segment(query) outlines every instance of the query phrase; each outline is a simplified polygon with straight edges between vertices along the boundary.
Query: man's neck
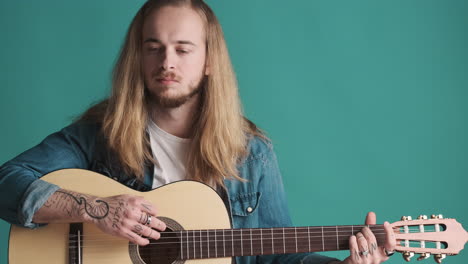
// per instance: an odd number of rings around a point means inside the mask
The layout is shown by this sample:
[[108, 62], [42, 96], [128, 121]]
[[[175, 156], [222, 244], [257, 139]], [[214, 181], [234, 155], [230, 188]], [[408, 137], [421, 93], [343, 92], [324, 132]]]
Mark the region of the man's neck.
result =
[[190, 138], [192, 135], [192, 128], [194, 121], [199, 113], [198, 109], [199, 105], [199, 97], [200, 96], [196, 95], [187, 102], [179, 107], [175, 108], [162, 108], [156, 105], [152, 106], [152, 114], [151, 118], [155, 124], [163, 130], [175, 136], [182, 138]]

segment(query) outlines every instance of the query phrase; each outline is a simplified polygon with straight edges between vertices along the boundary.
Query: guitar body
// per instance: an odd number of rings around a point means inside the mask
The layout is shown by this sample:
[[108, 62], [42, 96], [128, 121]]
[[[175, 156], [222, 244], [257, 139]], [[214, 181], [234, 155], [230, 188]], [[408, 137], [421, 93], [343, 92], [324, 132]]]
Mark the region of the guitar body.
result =
[[[159, 213], [158, 217], [174, 220], [174, 226], [170, 221], [165, 223], [172, 229], [183, 228], [183, 230], [204, 229], [226, 229], [231, 228], [228, 212], [222, 200], [213, 189], [203, 184], [192, 181], [184, 181], [166, 185], [149, 192], [139, 192], [131, 189], [107, 177], [90, 171], [75, 169], [67, 169], [51, 173], [40, 179], [57, 185], [61, 188], [102, 197], [126, 194], [142, 196], [153, 203], [156, 207]], [[69, 232], [70, 224], [51, 224], [34, 230], [12, 225], [9, 243], [9, 264], [15, 264], [33, 263], [38, 264], [60, 264], [69, 263]], [[91, 264], [114, 264], [145, 263], [137, 256], [131, 254], [128, 241], [103, 233], [92, 224], [83, 223], [83, 238], [82, 263]], [[231, 264], [232, 258], [223, 258], [179, 261], [176, 263], [205, 264]]]

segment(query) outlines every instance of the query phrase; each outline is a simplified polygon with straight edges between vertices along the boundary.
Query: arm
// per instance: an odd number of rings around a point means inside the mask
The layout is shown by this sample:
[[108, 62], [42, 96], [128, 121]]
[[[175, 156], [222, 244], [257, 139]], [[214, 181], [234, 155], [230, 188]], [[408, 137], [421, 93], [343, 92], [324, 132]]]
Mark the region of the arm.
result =
[[[149, 214], [155, 215], [155, 211], [148, 203], [137, 197], [121, 196], [102, 198], [66, 191], [55, 185], [41, 180], [40, 177], [52, 171], [67, 168], [78, 168], [87, 169], [93, 158], [95, 138], [99, 128], [95, 125], [74, 124], [61, 130], [47, 137], [43, 142], [1, 166], [0, 171], [0, 217], [10, 223], [26, 227], [35, 228], [49, 222], [93, 222], [103, 231], [111, 234], [127, 238], [141, 245], [147, 244], [147, 240], [135, 235], [135, 231], [157, 240], [159, 234], [138, 223], [143, 211]], [[165, 229], [165, 224], [155, 219], [150, 226], [160, 230]], [[147, 208], [142, 205], [146, 204]]]
[[86, 169], [90, 163], [94, 146], [94, 139], [97, 132], [97, 126], [75, 124], [61, 130], [49, 136], [36, 146], [28, 150], [6, 163], [0, 167], [0, 217], [10, 223], [13, 224], [31, 228], [35, 228], [41, 225], [32, 222], [34, 214], [59, 187], [55, 185], [41, 180], [42, 176], [53, 171], [66, 168], [79, 168]]
[[[120, 195], [111, 197], [101, 198], [95, 196], [83, 194], [62, 189], [59, 189], [49, 197], [45, 204], [34, 214], [33, 221], [36, 223], [58, 223], [89, 222], [94, 224], [104, 232], [116, 236], [124, 238], [132, 242], [144, 246], [150, 242], [147, 238], [160, 239], [160, 233], [153, 230], [156, 229], [162, 231], [166, 228], [165, 224], [155, 217], [157, 213], [156, 209], [147, 201], [140, 197], [128, 195]], [[148, 216], [152, 216], [149, 225], [145, 225], [148, 221]]]

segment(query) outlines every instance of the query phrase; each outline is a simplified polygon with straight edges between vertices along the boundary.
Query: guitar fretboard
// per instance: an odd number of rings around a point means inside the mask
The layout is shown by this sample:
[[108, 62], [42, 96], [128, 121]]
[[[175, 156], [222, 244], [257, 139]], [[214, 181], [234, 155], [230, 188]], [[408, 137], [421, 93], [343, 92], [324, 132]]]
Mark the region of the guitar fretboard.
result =
[[[294, 253], [329, 251], [344, 250], [349, 249], [349, 240], [350, 236], [360, 232], [364, 226], [338, 226], [304, 227], [270, 228], [236, 229], [189, 230], [177, 231], [180, 245], [180, 259], [196, 259], [243, 256]], [[375, 235], [379, 245], [383, 244], [385, 240], [385, 233], [382, 225], [369, 226]]]

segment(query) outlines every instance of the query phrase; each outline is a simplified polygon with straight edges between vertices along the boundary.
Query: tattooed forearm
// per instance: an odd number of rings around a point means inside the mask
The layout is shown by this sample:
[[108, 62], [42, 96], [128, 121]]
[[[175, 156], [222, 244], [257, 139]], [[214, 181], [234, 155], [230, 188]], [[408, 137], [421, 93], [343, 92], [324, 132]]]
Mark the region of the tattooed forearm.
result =
[[83, 211], [89, 216], [94, 219], [102, 219], [106, 217], [109, 213], [109, 204], [102, 200], [98, 199], [93, 202], [95, 204], [91, 204], [87, 199], [91, 200], [90, 198], [83, 195], [81, 195], [70, 193], [63, 191], [59, 190], [55, 192], [62, 194], [76, 203], [69, 206], [66, 199], [54, 200], [50, 201], [50, 206], [54, 205], [57, 208], [61, 208], [65, 211], [71, 216], [75, 214], [78, 214]]

